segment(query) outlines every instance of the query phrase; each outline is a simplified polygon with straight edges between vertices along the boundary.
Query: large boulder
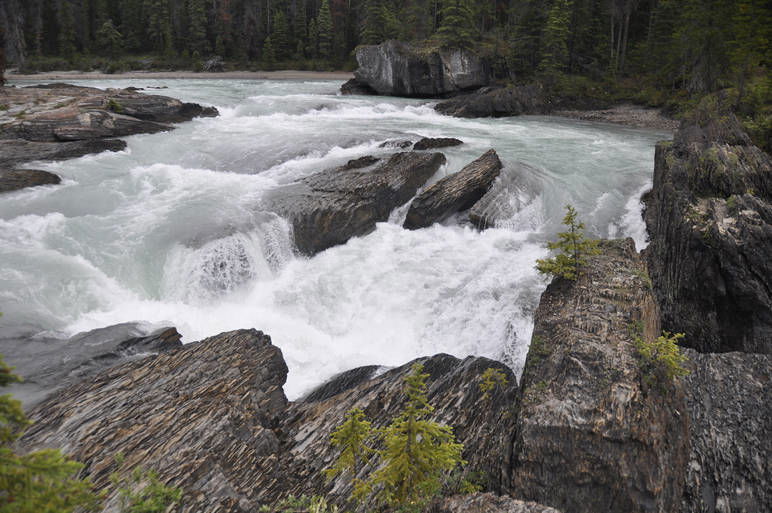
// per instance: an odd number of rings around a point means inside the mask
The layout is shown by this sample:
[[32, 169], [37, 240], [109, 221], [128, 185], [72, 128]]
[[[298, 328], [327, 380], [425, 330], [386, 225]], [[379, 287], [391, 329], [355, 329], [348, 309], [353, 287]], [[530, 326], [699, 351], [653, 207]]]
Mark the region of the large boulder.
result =
[[[416, 97], [435, 97], [473, 89], [488, 85], [491, 79], [490, 69], [485, 60], [468, 50], [451, 49], [428, 50], [393, 40], [377, 45], [369, 45], [357, 47], [356, 56], [359, 67], [354, 73], [356, 82], [362, 86], [366, 86], [381, 95]], [[352, 84], [348, 84], [344, 90], [355, 90]]]
[[413, 149], [418, 151], [421, 150], [437, 149], [441, 148], [458, 146], [463, 144], [463, 141], [456, 138], [451, 138], [441, 137], [439, 138], [422, 138], [413, 145]]
[[400, 152], [382, 160], [371, 157], [365, 157], [351, 161], [346, 165], [317, 173], [298, 182], [274, 191], [266, 201], [265, 208], [288, 218], [292, 224], [296, 247], [303, 254], [312, 255], [336, 245], [346, 243], [351, 237], [365, 235], [373, 230], [377, 222], [386, 221], [393, 209], [408, 202], [420, 187], [445, 163], [445, 156], [439, 153]]
[[0, 169], [0, 193], [13, 191], [33, 186], [59, 184], [62, 180], [59, 176], [52, 173], [40, 170], [24, 169]]
[[407, 214], [404, 227], [410, 229], [416, 229], [426, 227], [443, 220], [453, 214], [469, 209], [486, 194], [494, 180], [499, 176], [502, 164], [495, 150], [491, 149], [458, 172], [444, 178], [424, 191], [413, 200]]
[[645, 268], [632, 240], [603, 241], [600, 255], [591, 258], [583, 275], [576, 281], [555, 278], [543, 294], [535, 316], [534, 332], [521, 382], [520, 416], [514, 438], [512, 495], [575, 513], [617, 512], [622, 513], [679, 511], [688, 453], [688, 426], [682, 385], [677, 382], [664, 384], [667, 390], [647, 386], [637, 359], [633, 335], [637, 330], [646, 339], [656, 338], [660, 331], [656, 303], [645, 277]]
[[740, 353], [703, 354], [687, 349], [689, 374], [684, 377], [691, 444], [682, 513], [710, 513], [717, 512], [750, 513], [764, 511], [772, 504], [772, 466], [768, 457], [772, 452], [772, 393], [770, 388], [772, 367], [772, 358], [768, 355]]
[[549, 111], [550, 107], [542, 87], [536, 84], [530, 84], [525, 86], [509, 87], [486, 87], [470, 93], [457, 96], [439, 103], [435, 106], [435, 110], [443, 114], [462, 118], [515, 116], [525, 114], [541, 114]]
[[687, 334], [684, 343], [702, 352], [738, 351], [772, 354], [772, 247], [772, 158], [750, 142], [737, 119], [721, 99], [712, 97], [705, 100], [683, 124], [673, 142], [661, 142], [656, 147], [653, 190], [647, 197], [646, 222], [651, 242], [647, 250], [648, 264], [662, 314], [664, 329]]
[[[287, 496], [323, 494], [337, 504], [346, 504], [352, 485], [350, 476], [340, 476], [329, 483], [322, 474], [336, 455], [328, 440], [350, 408], [361, 407], [376, 427], [386, 425], [404, 405], [404, 378], [411, 370], [410, 363], [373, 377], [368, 368], [365, 378], [346, 384], [337, 379], [335, 395], [288, 404], [282, 389], [288, 371], [280, 352], [264, 334], [251, 329], [221, 334], [174, 351], [123, 364], [60, 391], [29, 412], [35, 423], [20, 440], [23, 448], [58, 447], [84, 464], [84, 473], [99, 486], [107, 486], [112, 472], [125, 473], [140, 465], [157, 471], [162, 481], [183, 488], [183, 501], [173, 511], [191, 513], [247, 513]], [[432, 418], [452, 426], [459, 441], [465, 444], [464, 456], [470, 468], [486, 476], [486, 487], [497, 492], [509, 479], [510, 455], [505, 449], [514, 428], [517, 387], [515, 376], [502, 364], [483, 358], [458, 359], [446, 354], [420, 360], [428, 374], [428, 399], [435, 408]], [[482, 375], [489, 368], [498, 369], [509, 380], [486, 393], [481, 389]], [[104, 511], [110, 511], [118, 492], [111, 488]], [[122, 462], [114, 458], [119, 452], [126, 456]], [[366, 505], [358, 508], [360, 512], [373, 510]]]
[[6, 360], [25, 381], [12, 385], [7, 389], [28, 408], [34, 405], [55, 391], [79, 382], [103, 370], [120, 363], [158, 353], [174, 350], [182, 347], [181, 336], [174, 327], [154, 328], [135, 323], [125, 323], [77, 334], [67, 339], [48, 337], [17, 337], [0, 339], [0, 354], [4, 355]]

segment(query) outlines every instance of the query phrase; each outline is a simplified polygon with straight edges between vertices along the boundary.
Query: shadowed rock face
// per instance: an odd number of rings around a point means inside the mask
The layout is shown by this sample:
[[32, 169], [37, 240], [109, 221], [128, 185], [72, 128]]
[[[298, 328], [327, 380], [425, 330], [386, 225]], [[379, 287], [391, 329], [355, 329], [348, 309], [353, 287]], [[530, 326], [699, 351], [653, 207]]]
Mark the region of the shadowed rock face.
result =
[[416, 229], [426, 227], [442, 220], [455, 213], [469, 209], [479, 200], [483, 197], [499, 174], [503, 165], [494, 150], [490, 150], [460, 171], [441, 180], [427, 189], [414, 199], [407, 214], [404, 227], [410, 229]]
[[[30, 411], [35, 423], [20, 441], [25, 448], [58, 447], [85, 464], [85, 473], [103, 487], [113, 471], [127, 472], [138, 464], [157, 470], [162, 480], [184, 488], [183, 504], [173, 510], [180, 512], [255, 512], [261, 503], [271, 503], [290, 494], [323, 494], [340, 503], [347, 499], [352, 482], [345, 476], [328, 483], [321, 474], [337, 454], [329, 445], [329, 437], [349, 409], [360, 406], [377, 427], [387, 424], [404, 405], [404, 377], [411, 371], [409, 364], [368, 379], [336, 385], [336, 396], [288, 404], [281, 389], [288, 372], [279, 350], [270, 343], [270, 338], [252, 329], [222, 334], [165, 354], [119, 365], [59, 392]], [[516, 416], [517, 381], [504, 365], [484, 358], [457, 359], [446, 354], [421, 360], [428, 374], [428, 399], [435, 408], [434, 418], [454, 427], [457, 438], [466, 445], [464, 455], [471, 468], [485, 473], [490, 489], [499, 490], [508, 481], [509, 453], [500, 449], [509, 445]], [[501, 369], [510, 383], [495, 388], [485, 398], [479, 386], [482, 373], [489, 368]], [[127, 457], [118, 470], [114, 457], [120, 451]], [[105, 511], [117, 500], [112, 494]], [[372, 511], [365, 505], [359, 511]]]
[[474, 92], [457, 96], [439, 103], [435, 107], [435, 111], [451, 116], [465, 118], [515, 116], [525, 114], [543, 114], [550, 110], [549, 104], [546, 100], [543, 90], [537, 85], [525, 85], [527, 86], [509, 87], [505, 88], [497, 87], [482, 88]]
[[15, 368], [14, 372], [23, 377], [25, 382], [8, 386], [7, 391], [23, 402], [25, 408], [30, 408], [56, 390], [72, 385], [121, 362], [144, 357], [149, 354], [170, 351], [182, 346], [181, 337], [175, 328], [167, 327], [149, 331], [147, 327], [132, 323], [125, 323], [78, 334], [68, 339], [59, 339], [51, 337], [21, 337], [0, 339], [0, 352], [8, 363]]
[[275, 191], [266, 204], [266, 208], [286, 217], [292, 222], [296, 247], [303, 254], [312, 255], [336, 245], [344, 243], [352, 237], [365, 235], [373, 230], [377, 222], [386, 221], [392, 210], [410, 200], [416, 192], [445, 162], [445, 157], [440, 153], [403, 152], [394, 154], [387, 161], [366, 157], [352, 161], [341, 167], [320, 172], [291, 185]]
[[470, 495], [460, 495], [448, 498], [438, 502], [433, 508], [429, 510], [429, 513], [560, 513], [558, 510], [532, 502], [527, 502], [505, 497], [498, 496], [488, 493], [482, 494], [478, 493]]
[[440, 148], [457, 146], [463, 144], [463, 141], [455, 138], [423, 138], [416, 142], [413, 147], [414, 150], [421, 150], [436, 149]]
[[398, 41], [388, 41], [378, 45], [360, 46], [355, 53], [359, 67], [355, 72], [355, 84], [348, 82], [342, 91], [360, 94], [367, 91], [365, 86], [378, 94], [385, 95], [415, 97], [433, 97], [486, 86], [490, 81], [490, 68], [484, 60], [470, 52], [458, 49], [423, 52]]
[[738, 353], [702, 354], [688, 350], [690, 373], [683, 378], [687, 394], [686, 399], [690, 422], [691, 445], [682, 513], [708, 513], [728, 511], [735, 513], [748, 513], [764, 511], [772, 504], [772, 469], [768, 455], [772, 454], [772, 400], [771, 383], [772, 359], [769, 355]]
[[772, 354], [772, 251], [772, 160], [769, 155], [751, 144], [734, 115], [720, 104], [716, 107], [706, 100], [695, 112], [690, 120], [685, 121], [673, 142], [662, 142], [657, 145], [653, 189], [647, 199], [646, 222], [651, 242], [646, 252], [648, 264], [662, 314], [663, 327], [671, 331], [686, 333], [684, 344], [702, 352], [740, 351]]
[[552, 282], [543, 295], [535, 316], [534, 334], [521, 381], [521, 407], [514, 445], [512, 495], [574, 513], [617, 512], [670, 512], [679, 510], [688, 452], [688, 427], [682, 387], [676, 383], [664, 394], [657, 388], [644, 388], [630, 329], [637, 324], [643, 328], [643, 335], [647, 340], [657, 336], [659, 329], [655, 299], [643, 278], [645, 268], [635, 249], [633, 241], [603, 241], [601, 255], [591, 258], [584, 275], [575, 282], [559, 279]]

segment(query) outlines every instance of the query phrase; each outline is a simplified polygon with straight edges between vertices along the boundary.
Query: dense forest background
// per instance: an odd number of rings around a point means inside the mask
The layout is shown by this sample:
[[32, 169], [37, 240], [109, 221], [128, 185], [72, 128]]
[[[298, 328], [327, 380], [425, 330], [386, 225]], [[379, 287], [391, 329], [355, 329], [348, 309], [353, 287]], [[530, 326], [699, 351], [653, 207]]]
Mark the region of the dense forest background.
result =
[[765, 0], [243, 0], [17, 0], [27, 70], [74, 68], [116, 71], [135, 69], [199, 69], [210, 56], [220, 55], [232, 69], [354, 69], [353, 51], [359, 44], [375, 44], [391, 38], [417, 42], [423, 49], [458, 45], [489, 57], [498, 79], [504, 82], [525, 82], [544, 77], [569, 76], [574, 87], [582, 84], [588, 92], [597, 84], [629, 84], [651, 103], [695, 97], [731, 86], [738, 94], [737, 103], [751, 104], [752, 110], [769, 103], [770, 85], [768, 70], [772, 32], [772, 6]]

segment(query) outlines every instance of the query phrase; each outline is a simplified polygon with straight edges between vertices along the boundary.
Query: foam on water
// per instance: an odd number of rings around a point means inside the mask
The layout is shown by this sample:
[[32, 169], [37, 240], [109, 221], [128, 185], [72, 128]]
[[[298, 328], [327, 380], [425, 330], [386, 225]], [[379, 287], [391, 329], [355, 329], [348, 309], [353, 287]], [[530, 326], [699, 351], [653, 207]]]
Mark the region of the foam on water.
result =
[[[0, 285], [0, 336], [51, 331], [65, 335], [114, 323], [138, 320], [176, 325], [187, 343], [226, 330], [255, 327], [269, 333], [283, 352], [290, 369], [286, 392], [294, 398], [336, 373], [363, 364], [397, 365], [417, 356], [445, 352], [460, 356], [472, 354], [501, 358], [520, 371], [532, 329], [532, 315], [546, 282], [533, 270], [534, 261], [547, 254], [542, 245], [559, 230], [565, 203], [574, 203], [594, 236], [633, 236], [640, 247], [646, 242], [638, 197], [650, 184], [654, 142], [667, 134], [543, 117], [465, 120], [440, 116], [425, 101], [337, 96], [336, 82], [180, 81], [118, 80], [87, 84], [99, 87], [169, 85], [159, 93], [218, 106], [222, 116], [183, 124], [170, 133], [129, 137], [127, 150], [57, 163], [34, 164], [63, 176], [64, 184], [5, 194], [0, 205]], [[500, 195], [489, 207], [497, 227], [480, 232], [452, 221], [413, 232], [401, 229], [407, 206], [400, 207], [372, 233], [309, 258], [293, 255], [289, 223], [259, 206], [266, 191], [365, 154], [389, 154], [378, 145], [389, 139], [416, 139], [425, 135], [462, 138], [464, 145], [443, 150], [449, 160], [430, 182], [455, 172], [493, 146], [505, 164]]]

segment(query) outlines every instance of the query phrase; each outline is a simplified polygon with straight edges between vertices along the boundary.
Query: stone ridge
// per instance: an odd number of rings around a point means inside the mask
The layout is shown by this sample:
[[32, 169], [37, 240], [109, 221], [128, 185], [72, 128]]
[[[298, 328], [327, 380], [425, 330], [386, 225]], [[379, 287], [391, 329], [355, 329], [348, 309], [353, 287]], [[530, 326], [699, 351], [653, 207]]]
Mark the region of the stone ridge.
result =
[[639, 330], [646, 339], [656, 338], [660, 329], [655, 300], [645, 277], [645, 267], [631, 240], [602, 241], [600, 255], [591, 258], [585, 273], [576, 282], [554, 279], [543, 294], [536, 313], [533, 337], [521, 382], [521, 407], [514, 446], [513, 477], [510, 494], [574, 513], [617, 512], [670, 512], [679, 510], [688, 449], [688, 427], [682, 386], [675, 384], [665, 395], [656, 388], [643, 387], [632, 334]]

